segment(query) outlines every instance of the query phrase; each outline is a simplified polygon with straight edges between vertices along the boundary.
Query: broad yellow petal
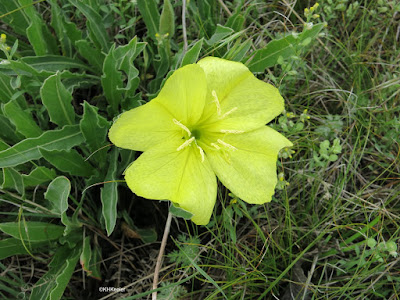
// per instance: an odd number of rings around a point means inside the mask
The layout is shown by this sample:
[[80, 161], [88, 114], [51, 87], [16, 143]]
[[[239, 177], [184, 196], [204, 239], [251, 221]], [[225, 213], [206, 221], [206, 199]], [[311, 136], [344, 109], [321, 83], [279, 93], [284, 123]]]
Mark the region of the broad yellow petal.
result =
[[109, 140], [118, 147], [140, 151], [144, 151], [169, 139], [180, 139], [181, 132], [182, 130], [173, 123], [173, 117], [163, 106], [156, 102], [152, 101], [144, 105], [121, 114], [112, 126], [109, 132]]
[[269, 122], [283, 111], [284, 107], [284, 102], [278, 90], [273, 86], [258, 79], [250, 72], [246, 66], [240, 63], [212, 57], [208, 57], [197, 62], [203, 69], [206, 75], [208, 90], [206, 105], [201, 125], [206, 124], [205, 128], [212, 131], [229, 130], [249, 131], [260, 127]]
[[[207, 151], [207, 156], [213, 169], [221, 182], [233, 193], [246, 202], [254, 204], [260, 204], [271, 201], [277, 181], [276, 166], [278, 151], [284, 147], [292, 146], [292, 143], [279, 133], [267, 126], [265, 126], [257, 130], [240, 134], [229, 134], [222, 138], [219, 146], [221, 150]], [[224, 143], [230, 147], [224, 147]]]
[[175, 71], [167, 81], [154, 101], [164, 106], [174, 117], [176, 119], [187, 127], [194, 125], [200, 118], [204, 108], [207, 90], [207, 85], [205, 75], [202, 68], [195, 64], [187, 65]]
[[161, 200], [169, 200], [177, 204], [182, 208], [193, 214], [192, 221], [199, 225], [206, 225], [209, 221], [216, 201], [217, 187], [216, 178], [207, 159], [202, 162], [202, 157], [195, 143], [192, 144], [179, 151], [176, 150], [185, 140], [175, 141], [167, 141], [143, 153], [125, 172], [125, 179], [130, 189], [139, 196], [150, 199]]

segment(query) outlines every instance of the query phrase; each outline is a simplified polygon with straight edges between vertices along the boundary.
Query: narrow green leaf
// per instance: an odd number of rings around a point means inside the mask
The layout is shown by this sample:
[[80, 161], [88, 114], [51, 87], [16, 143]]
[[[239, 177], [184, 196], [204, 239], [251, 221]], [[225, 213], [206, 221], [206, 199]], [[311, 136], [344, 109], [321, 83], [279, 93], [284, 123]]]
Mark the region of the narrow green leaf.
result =
[[49, 271], [44, 274], [36, 284], [33, 289], [30, 298], [32, 300], [56, 300], [61, 299], [65, 289], [69, 282], [79, 259], [81, 247], [76, 247], [71, 250], [66, 244], [65, 246], [58, 248], [57, 251], [49, 265]]
[[167, 35], [169, 39], [170, 38], [174, 35], [175, 29], [175, 16], [173, 7], [170, 1], [171, 0], [164, 0], [162, 12], [160, 17], [160, 21], [159, 30], [160, 35]]
[[252, 41], [253, 40], [249, 39], [244, 42], [243, 42], [239, 40], [236, 41], [235, 44], [226, 55], [227, 56], [223, 57], [229, 60], [241, 62], [251, 47], [252, 43]]
[[[95, 107], [84, 101], [84, 111], [83, 116], [80, 122], [80, 128], [82, 133], [86, 140], [89, 150], [93, 152], [98, 150], [102, 147], [106, 145], [106, 138], [109, 126], [109, 124], [107, 120], [98, 114], [98, 108]], [[95, 153], [95, 158], [104, 160], [106, 154], [106, 150]]]
[[86, 161], [83, 158], [76, 150], [72, 149], [67, 151], [51, 150], [47, 150], [39, 147], [40, 153], [43, 157], [46, 160], [60, 171], [69, 173], [70, 175], [77, 176], [89, 177], [89, 176], [93, 175], [94, 171], [93, 167]]
[[15, 125], [17, 131], [23, 135], [28, 138], [31, 137], [36, 137], [42, 134], [43, 132], [33, 119], [30, 113], [23, 110], [18, 104], [16, 100], [13, 100], [2, 106], [3, 111], [5, 116]]
[[104, 52], [108, 52], [110, 48], [109, 37], [107, 36], [107, 32], [104, 26], [104, 23], [100, 15], [90, 6], [80, 1], [76, 0], [69, 0], [69, 2], [79, 9], [82, 14], [86, 17], [87, 21], [87, 27], [88, 27], [91, 40]]
[[[24, 10], [17, 10], [20, 6], [17, 0], [9, 0], [5, 1], [0, 1], [0, 15], [4, 15], [1, 19], [4, 24], [8, 24], [15, 32], [22, 36], [26, 36], [26, 29], [29, 25], [29, 19], [24, 12]], [[5, 15], [11, 11], [14, 12], [11, 14]]]
[[44, 71], [48, 71], [54, 73], [58, 71], [61, 71], [69, 69], [81, 69], [85, 70], [92, 71], [92, 68], [86, 64], [74, 58], [65, 57], [52, 55], [45, 55], [41, 56], [28, 56], [21, 58], [21, 61], [30, 66], [39, 72]]
[[95, 73], [100, 73], [103, 67], [103, 63], [105, 58], [105, 56], [99, 49], [94, 47], [88, 40], [80, 40], [76, 42], [75, 43], [75, 47], [76, 46], [79, 52], [79, 54], [89, 62], [89, 64], [95, 68], [97, 72]]
[[69, 37], [66, 30], [65, 21], [64, 22], [65, 17], [56, 0], [52, 0], [50, 1], [51, 7], [51, 25], [54, 29], [57, 35], [59, 41], [61, 45], [63, 56], [72, 57], [73, 51], [73, 43]]
[[175, 216], [188, 220], [192, 218], [193, 214], [188, 211], [185, 210], [177, 206], [173, 203], [172, 204], [169, 208], [169, 212], [173, 214]]
[[0, 168], [15, 166], [29, 161], [41, 158], [42, 156], [39, 150], [39, 146], [47, 150], [67, 150], [77, 145], [82, 143], [84, 139], [78, 125], [71, 126], [66, 126], [60, 130], [46, 131], [40, 137], [26, 139], [20, 142], [8, 149], [0, 152]]
[[23, 241], [38, 242], [55, 240], [61, 237], [64, 231], [64, 227], [57, 225], [49, 223], [41, 222], [28, 221], [26, 222], [12, 222], [0, 223], [0, 230], [5, 233], [15, 238], [25, 240]]
[[0, 102], [5, 103], [9, 102], [15, 93], [16, 91], [13, 90], [10, 83], [11, 77], [4, 74], [0, 72]]
[[71, 103], [72, 98], [72, 94], [65, 88], [61, 81], [60, 76], [60, 72], [56, 74], [51, 76], [44, 81], [43, 85], [40, 90], [40, 94], [44, 105], [49, 113], [51, 122], [52, 122], [60, 126], [67, 125], [73, 125], [75, 122], [75, 113], [73, 107]]
[[200, 51], [201, 51], [204, 39], [203, 38], [193, 44], [189, 50], [188, 50], [183, 58], [181, 66], [186, 66], [184, 65], [196, 63], [199, 57]]
[[111, 48], [104, 61], [103, 70], [103, 74], [101, 78], [101, 83], [107, 100], [111, 107], [113, 112], [116, 113], [121, 102], [122, 98], [122, 93], [121, 89], [123, 86], [122, 74], [117, 68], [117, 60], [114, 55], [115, 43]]
[[10, 121], [3, 115], [2, 115], [0, 111], [0, 129], [1, 127], [0, 133], [0, 137], [9, 142], [15, 143], [21, 139], [23, 137], [16, 133], [16, 129], [14, 125], [10, 123]]
[[34, 187], [52, 180], [56, 177], [56, 173], [54, 169], [49, 169], [43, 166], [39, 166], [34, 169], [27, 175], [23, 174], [22, 177], [25, 187]]
[[82, 252], [80, 256], [80, 263], [82, 267], [83, 270], [90, 276], [92, 272], [90, 271], [90, 267], [89, 267], [92, 254], [92, 252], [90, 242], [90, 236], [86, 236], [83, 243], [83, 248]]
[[17, 171], [12, 168], [3, 168], [3, 176], [2, 189], [12, 189], [16, 191], [21, 195], [24, 195], [24, 186], [22, 176]]
[[71, 187], [70, 181], [64, 176], [59, 176], [52, 181], [49, 185], [44, 195], [46, 199], [50, 202], [51, 211], [57, 214], [61, 215], [68, 210], [68, 198], [70, 193]]
[[217, 24], [217, 27], [215, 32], [208, 41], [207, 39], [206, 42], [206, 43], [211, 46], [216, 44], [226, 37], [232, 34], [234, 31], [232, 28], [226, 27], [219, 24]]
[[283, 57], [285, 60], [296, 54], [297, 46], [307, 39], [315, 39], [324, 26], [324, 24], [315, 24], [311, 29], [307, 30], [305, 29], [302, 33], [297, 36], [295, 36], [292, 34], [280, 39], [277, 39], [270, 42], [262, 49], [257, 50], [251, 54], [250, 60], [249, 58], [246, 63], [249, 68], [252, 72], [264, 72], [265, 69], [273, 66], [277, 64], [279, 57]]
[[38, 250], [43, 247], [47, 247], [48, 250], [49, 243], [45, 242], [31, 243], [25, 244], [25, 246], [22, 244], [21, 240], [14, 238], [6, 238], [8, 239], [4, 239], [0, 240], [0, 260], [5, 259], [5, 258], [17, 255], [25, 254], [29, 254], [26, 250], [25, 248], [26, 247], [29, 247], [29, 251], [33, 252]]
[[117, 215], [118, 189], [117, 191], [118, 182], [109, 182], [117, 179], [116, 175], [119, 151], [115, 148], [110, 152], [110, 163], [107, 174], [105, 178], [105, 183], [103, 188], [101, 190], [102, 214], [104, 218], [107, 232], [107, 235], [110, 236], [114, 229], [116, 223]]
[[158, 5], [156, 1], [154, 0], [137, 0], [137, 4], [141, 15], [142, 16], [148, 31], [148, 36], [155, 41], [157, 40], [156, 37], [156, 33], [158, 33], [159, 26], [160, 22], [160, 15], [158, 9]]

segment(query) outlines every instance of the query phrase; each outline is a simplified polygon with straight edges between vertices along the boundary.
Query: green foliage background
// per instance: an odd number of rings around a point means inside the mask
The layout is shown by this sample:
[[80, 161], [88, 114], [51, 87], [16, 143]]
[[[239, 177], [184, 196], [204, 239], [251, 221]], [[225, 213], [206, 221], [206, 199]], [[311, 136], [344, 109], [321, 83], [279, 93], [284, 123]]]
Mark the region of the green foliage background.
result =
[[[146, 299], [150, 293], [156, 253], [168, 210], [168, 204], [141, 199], [130, 192], [123, 180], [123, 171], [140, 154], [111, 146], [106, 136], [113, 118], [154, 98], [172, 71], [206, 56], [215, 56], [245, 63], [259, 78], [277, 85], [286, 101], [286, 111], [271, 125], [290, 139], [295, 147], [280, 154], [277, 192], [272, 203], [261, 206], [249, 206], [221, 186], [212, 222], [207, 227], [198, 227], [183, 218], [176, 218], [172, 228], [159, 289], [159, 299], [331, 299], [397, 299], [400, 285], [398, 249], [400, 177], [399, 151], [400, 131], [399, 103], [400, 77], [399, 22], [400, 4], [396, 1], [374, 1], [322, 0], [318, 5], [305, 1], [189, 0], [183, 12], [183, 1], [139, 0], [9, 0], [0, 2], [0, 46], [0, 216], [0, 299], [90, 299], [105, 298]], [[98, 287], [126, 288], [124, 293], [100, 293]], [[173, 207], [174, 215], [186, 216]]]

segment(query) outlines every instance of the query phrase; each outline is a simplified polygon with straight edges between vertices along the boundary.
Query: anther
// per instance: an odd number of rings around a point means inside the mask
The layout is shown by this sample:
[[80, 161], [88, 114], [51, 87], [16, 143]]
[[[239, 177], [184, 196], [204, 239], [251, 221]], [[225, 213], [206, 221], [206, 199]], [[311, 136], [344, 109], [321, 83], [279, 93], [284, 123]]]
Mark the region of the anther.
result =
[[215, 105], [216, 103], [217, 113], [219, 117], [221, 114], [221, 109], [218, 97], [215, 90], [213, 90], [212, 93], [212, 95], [214, 99]]
[[237, 148], [225, 142], [220, 139], [218, 139], [217, 142], [222, 145], [229, 149], [233, 150], [237, 150]]
[[218, 144], [213, 143], [209, 144], [214, 147], [218, 150], [222, 149], [217, 145]]
[[244, 131], [236, 130], [220, 130], [221, 133], [225, 133], [238, 134], [244, 133]]
[[184, 125], [174, 118], [173, 120], [174, 124], [178, 125], [178, 126], [187, 132], [190, 137], [191, 135], [191, 133], [189, 129]]
[[227, 112], [223, 115], [222, 115], [221, 119], [223, 119], [238, 109], [239, 108], [235, 107], [233, 108]]
[[204, 162], [205, 157], [203, 149], [199, 146], [197, 144], [197, 148], [199, 149], [201, 157], [202, 157], [202, 162]]
[[179, 151], [190, 145], [195, 139], [194, 137], [191, 138], [185, 141], [182, 145], [177, 148], [177, 151]]

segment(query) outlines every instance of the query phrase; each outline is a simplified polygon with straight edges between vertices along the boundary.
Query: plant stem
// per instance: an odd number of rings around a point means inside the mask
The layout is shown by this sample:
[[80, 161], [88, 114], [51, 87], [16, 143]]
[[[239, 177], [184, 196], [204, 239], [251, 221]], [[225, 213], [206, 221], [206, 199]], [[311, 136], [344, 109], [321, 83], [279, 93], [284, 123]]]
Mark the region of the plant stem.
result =
[[[159, 274], [160, 269], [162, 264], [162, 260], [164, 253], [165, 248], [169, 233], [171, 225], [172, 216], [171, 212], [169, 212], [166, 223], [162, 240], [158, 256], [154, 273], [153, 288], [154, 289], [156, 289], [158, 284]], [[153, 292], [152, 295], [152, 300], [157, 300], [157, 292]]]

